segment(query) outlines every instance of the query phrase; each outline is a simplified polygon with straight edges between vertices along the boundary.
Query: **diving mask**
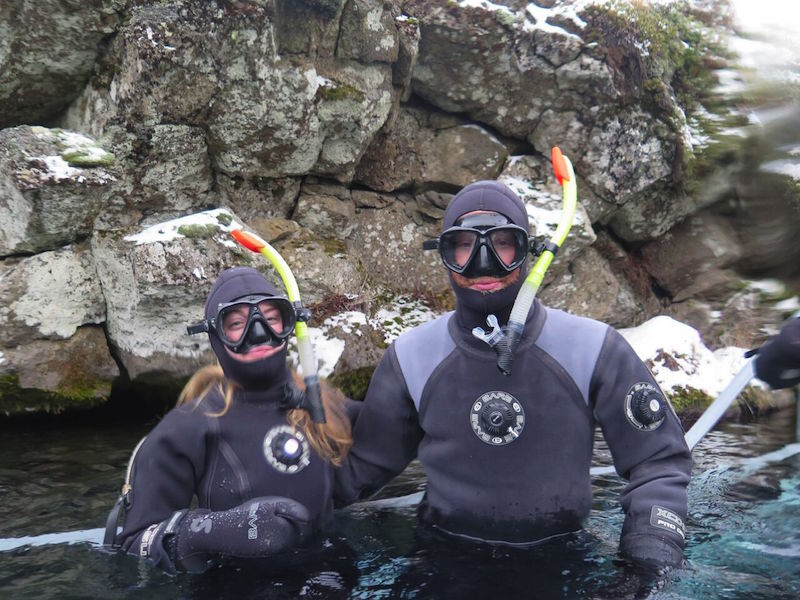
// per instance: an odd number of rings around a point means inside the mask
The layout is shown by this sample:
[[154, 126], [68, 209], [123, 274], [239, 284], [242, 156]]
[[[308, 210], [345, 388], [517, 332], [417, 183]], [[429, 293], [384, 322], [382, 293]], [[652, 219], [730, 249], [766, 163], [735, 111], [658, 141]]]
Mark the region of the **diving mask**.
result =
[[426, 241], [423, 245], [423, 249], [438, 249], [443, 262], [448, 269], [456, 273], [472, 278], [483, 276], [504, 277], [522, 265], [532, 247], [528, 232], [523, 228], [513, 224], [502, 214], [492, 211], [479, 211], [464, 215], [451, 227], [446, 230], [435, 240]]
[[273, 347], [281, 346], [294, 330], [297, 319], [295, 308], [286, 298], [277, 296], [249, 295], [231, 302], [218, 305], [215, 317], [186, 328], [190, 335], [206, 332], [212, 333], [228, 348], [235, 353], [245, 353], [252, 347], [264, 344]]

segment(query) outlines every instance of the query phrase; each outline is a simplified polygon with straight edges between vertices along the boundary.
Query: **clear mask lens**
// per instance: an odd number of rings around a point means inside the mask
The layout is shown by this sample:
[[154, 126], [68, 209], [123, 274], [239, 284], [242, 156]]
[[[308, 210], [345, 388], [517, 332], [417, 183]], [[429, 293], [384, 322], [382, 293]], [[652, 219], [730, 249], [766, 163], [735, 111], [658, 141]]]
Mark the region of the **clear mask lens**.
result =
[[221, 341], [232, 347], [245, 343], [257, 344], [264, 343], [278, 347], [294, 330], [296, 319], [294, 308], [287, 299], [275, 297], [250, 297], [231, 303], [220, 306], [215, 321], [216, 332]]
[[517, 268], [525, 259], [528, 248], [528, 235], [522, 228], [512, 225], [503, 226], [490, 228], [484, 231], [472, 228], [454, 227], [442, 233], [439, 240], [440, 253], [445, 264], [450, 269], [459, 273], [465, 271], [482, 246], [486, 246], [505, 270], [509, 272]]

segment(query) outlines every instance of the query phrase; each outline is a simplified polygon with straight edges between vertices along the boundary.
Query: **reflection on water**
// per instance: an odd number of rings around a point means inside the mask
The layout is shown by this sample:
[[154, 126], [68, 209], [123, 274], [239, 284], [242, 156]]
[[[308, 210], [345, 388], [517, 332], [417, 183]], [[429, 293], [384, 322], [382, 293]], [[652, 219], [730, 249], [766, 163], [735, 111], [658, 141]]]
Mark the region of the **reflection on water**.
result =
[[[616, 497], [624, 483], [613, 476], [594, 479], [594, 509], [584, 532], [524, 551], [474, 546], [443, 538], [417, 525], [414, 505], [366, 505], [338, 512], [339, 530], [327, 553], [289, 571], [269, 572], [270, 563], [217, 569], [203, 575], [170, 577], [129, 557], [108, 554], [93, 543], [22, 545], [0, 553], [0, 596], [12, 598], [139, 598], [213, 598], [235, 596], [253, 598], [513, 598], [520, 597], [591, 598], [650, 597], [667, 598], [798, 598], [800, 589], [800, 454], [768, 463], [749, 460], [796, 442], [794, 413], [788, 411], [752, 424], [726, 424], [703, 440], [697, 448], [690, 497], [688, 556], [691, 566], [656, 585], [651, 575], [632, 572], [614, 556], [622, 520]], [[6, 430], [0, 438], [0, 546], [11, 538], [100, 528], [115, 497], [130, 450], [149, 426], [114, 428], [106, 425], [55, 430]], [[414, 465], [381, 494], [383, 498], [411, 493], [424, 489], [424, 475]], [[599, 455], [607, 457], [605, 446], [598, 439]]]

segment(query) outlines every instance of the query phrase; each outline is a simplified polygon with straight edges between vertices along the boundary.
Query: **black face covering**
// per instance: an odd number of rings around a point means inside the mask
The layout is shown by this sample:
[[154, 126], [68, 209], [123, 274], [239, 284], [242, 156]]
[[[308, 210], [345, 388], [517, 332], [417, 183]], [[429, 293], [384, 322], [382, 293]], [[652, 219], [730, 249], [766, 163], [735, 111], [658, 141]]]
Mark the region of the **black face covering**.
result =
[[[209, 340], [226, 377], [234, 381], [247, 390], [256, 390], [269, 389], [285, 383], [288, 379], [288, 371], [286, 365], [286, 346], [272, 356], [256, 361], [247, 363], [239, 361], [230, 355], [223, 344], [213, 332], [209, 332]], [[277, 296], [277, 290], [259, 271], [249, 267], [234, 267], [223, 272], [216, 281], [205, 304], [205, 318], [210, 319], [216, 316], [219, 305], [229, 303], [251, 295]]]
[[[446, 210], [443, 221], [442, 230], [446, 230], [454, 225], [464, 214], [474, 211], [492, 211], [502, 214], [512, 223], [529, 231], [528, 216], [524, 204], [507, 186], [495, 181], [477, 181], [462, 189], [451, 201]], [[456, 315], [460, 325], [469, 330], [477, 326], [486, 328], [486, 317], [490, 314], [495, 314], [502, 326], [507, 323], [517, 295], [528, 272], [529, 264], [527, 258], [519, 268], [521, 273], [515, 283], [501, 290], [494, 292], [485, 292], [459, 287], [453, 279], [452, 272], [449, 272], [450, 282], [457, 299]]]

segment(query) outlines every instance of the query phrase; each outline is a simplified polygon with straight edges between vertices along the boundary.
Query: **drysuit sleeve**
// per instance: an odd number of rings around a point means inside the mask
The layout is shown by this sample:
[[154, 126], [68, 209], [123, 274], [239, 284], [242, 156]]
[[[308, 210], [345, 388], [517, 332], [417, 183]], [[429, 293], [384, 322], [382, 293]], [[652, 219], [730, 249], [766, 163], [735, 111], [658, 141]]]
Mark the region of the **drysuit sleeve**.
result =
[[313, 534], [313, 528], [309, 513], [305, 506], [292, 499], [283, 497], [263, 497], [249, 500], [241, 505], [225, 511], [214, 511], [203, 509], [176, 511], [169, 519], [146, 528], [141, 538], [140, 555], [168, 572], [183, 572], [202, 573], [220, 559], [231, 558], [264, 558], [286, 551], [301, 544]]
[[354, 426], [363, 405], [362, 401], [353, 400], [349, 398], [345, 398], [343, 406], [346, 415], [352, 426]]
[[369, 497], [378, 491], [395, 476], [402, 472], [417, 455], [417, 448], [423, 434], [416, 409], [409, 393], [392, 344], [387, 350], [374, 373], [354, 427], [353, 444], [342, 466], [335, 471], [334, 499], [338, 507]]
[[800, 383], [800, 318], [795, 318], [784, 325], [779, 334], [772, 338], [759, 350], [755, 360], [755, 373], [758, 378], [766, 383], [773, 389], [780, 389], [794, 386]]
[[[685, 540], [684, 522], [687, 514], [687, 493], [692, 461], [681, 424], [646, 366], [620, 334], [609, 328], [593, 374], [590, 390], [590, 400], [611, 452], [617, 473], [629, 482], [620, 497], [625, 519], [620, 540], [620, 553], [636, 562], [660, 566], [677, 566], [682, 563]], [[650, 423], [640, 415], [631, 415], [630, 407], [645, 398], [645, 406], [655, 407], [662, 402], [663, 418]]]
[[203, 473], [206, 457], [207, 424], [202, 409], [192, 410], [177, 408], [169, 412], [150, 433], [144, 441], [133, 460], [129, 482], [131, 486], [122, 532], [116, 537], [122, 549], [128, 553], [146, 557], [148, 541], [144, 534], [149, 527], [169, 519], [175, 512], [189, 507]]

